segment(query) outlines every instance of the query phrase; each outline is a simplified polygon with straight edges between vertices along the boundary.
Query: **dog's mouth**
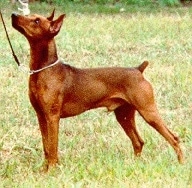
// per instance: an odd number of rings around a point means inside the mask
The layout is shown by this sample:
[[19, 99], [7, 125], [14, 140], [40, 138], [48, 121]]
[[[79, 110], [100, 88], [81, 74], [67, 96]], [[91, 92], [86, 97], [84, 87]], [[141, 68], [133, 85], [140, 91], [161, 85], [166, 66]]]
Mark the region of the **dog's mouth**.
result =
[[19, 27], [18, 20], [19, 16], [15, 13], [14, 13], [11, 15], [12, 19], [12, 26], [17, 30], [23, 34], [25, 33], [25, 31], [20, 25]]

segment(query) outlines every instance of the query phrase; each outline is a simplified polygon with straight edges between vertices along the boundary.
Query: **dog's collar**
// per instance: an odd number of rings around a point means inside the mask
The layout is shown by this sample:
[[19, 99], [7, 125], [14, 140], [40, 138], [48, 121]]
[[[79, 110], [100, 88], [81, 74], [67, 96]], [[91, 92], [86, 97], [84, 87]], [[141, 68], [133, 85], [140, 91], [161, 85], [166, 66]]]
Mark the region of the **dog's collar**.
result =
[[36, 73], [40, 72], [46, 69], [54, 66], [60, 62], [59, 58], [57, 61], [52, 64], [49, 65], [40, 69], [35, 70], [31, 70], [30, 69], [29, 74], [32, 75]]

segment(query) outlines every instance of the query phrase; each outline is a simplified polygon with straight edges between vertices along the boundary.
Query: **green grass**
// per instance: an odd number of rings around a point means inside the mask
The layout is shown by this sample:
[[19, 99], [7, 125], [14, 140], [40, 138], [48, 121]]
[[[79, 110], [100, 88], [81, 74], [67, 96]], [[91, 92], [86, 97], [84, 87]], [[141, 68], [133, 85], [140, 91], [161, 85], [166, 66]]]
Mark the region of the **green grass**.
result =
[[[46, 174], [41, 172], [43, 160], [41, 137], [34, 111], [29, 103], [28, 94], [28, 73], [19, 70], [11, 55], [1, 21], [0, 22], [0, 126], [0, 187], [51, 187], [82, 188], [86, 187], [105, 188], [111, 187], [124, 188], [136, 188], [153, 187], [162, 188], [167, 187], [176, 188], [192, 186], [192, 80], [192, 63], [191, 54], [192, 50], [191, 19], [192, 8], [181, 7], [173, 9], [163, 8], [150, 13], [149, 9], [145, 11], [139, 9], [130, 13], [105, 14], [89, 13], [84, 14], [67, 9], [67, 17], [60, 33], [56, 38], [59, 56], [72, 65], [79, 67], [123, 66], [130, 67], [139, 65], [144, 60], [149, 60], [150, 64], [144, 73], [146, 78], [153, 84], [159, 109], [169, 128], [181, 138], [181, 143], [185, 156], [185, 165], [179, 165], [173, 150], [165, 140], [150, 127], [138, 115], [136, 120], [138, 129], [145, 142], [144, 150], [140, 158], [135, 159], [130, 141], [115, 120], [113, 113], [106, 113], [105, 109], [92, 110], [76, 117], [61, 120], [59, 146], [60, 164], [56, 170]], [[26, 39], [11, 27], [10, 14], [14, 8], [6, 8], [3, 12], [12, 43], [22, 65], [27, 69], [29, 58], [29, 47]], [[47, 15], [52, 8], [46, 5], [43, 14]], [[42, 12], [39, 7], [32, 6], [32, 11]], [[62, 11], [60, 7], [56, 14], [60, 15]]]

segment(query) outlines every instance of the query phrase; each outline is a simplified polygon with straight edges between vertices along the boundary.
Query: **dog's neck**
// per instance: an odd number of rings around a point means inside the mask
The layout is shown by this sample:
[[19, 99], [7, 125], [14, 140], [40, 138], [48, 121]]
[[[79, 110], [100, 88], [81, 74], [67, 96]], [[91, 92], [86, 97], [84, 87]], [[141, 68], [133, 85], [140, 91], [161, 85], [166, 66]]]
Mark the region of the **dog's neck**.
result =
[[40, 69], [51, 64], [55, 62], [58, 58], [56, 47], [56, 45], [54, 39], [51, 39], [47, 41], [45, 40], [39, 41], [35, 41], [31, 42], [30, 40], [30, 53], [31, 57], [30, 62], [30, 70], [35, 70]]

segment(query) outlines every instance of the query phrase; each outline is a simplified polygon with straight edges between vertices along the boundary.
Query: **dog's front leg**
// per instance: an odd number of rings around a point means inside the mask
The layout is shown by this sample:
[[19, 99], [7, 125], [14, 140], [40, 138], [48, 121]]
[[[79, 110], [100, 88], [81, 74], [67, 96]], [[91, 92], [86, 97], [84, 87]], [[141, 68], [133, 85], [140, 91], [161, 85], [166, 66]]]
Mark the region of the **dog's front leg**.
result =
[[47, 125], [47, 139], [45, 139], [44, 143], [45, 153], [45, 157], [47, 161], [47, 169], [54, 166], [58, 163], [58, 142], [59, 124], [59, 119], [61, 118], [56, 115], [52, 115], [50, 114], [46, 117]]
[[39, 127], [41, 132], [43, 145], [44, 152], [46, 163], [48, 162], [48, 135], [47, 124], [45, 116], [42, 112], [37, 112], [38, 121], [39, 123]]
[[59, 122], [59, 118], [51, 115], [46, 116], [43, 112], [39, 111], [39, 113], [37, 110], [37, 115], [40, 129], [42, 137], [43, 146], [45, 158], [45, 162], [46, 164], [45, 168], [46, 172], [51, 166], [55, 166], [58, 161], [57, 151], [58, 149], [58, 134]]

